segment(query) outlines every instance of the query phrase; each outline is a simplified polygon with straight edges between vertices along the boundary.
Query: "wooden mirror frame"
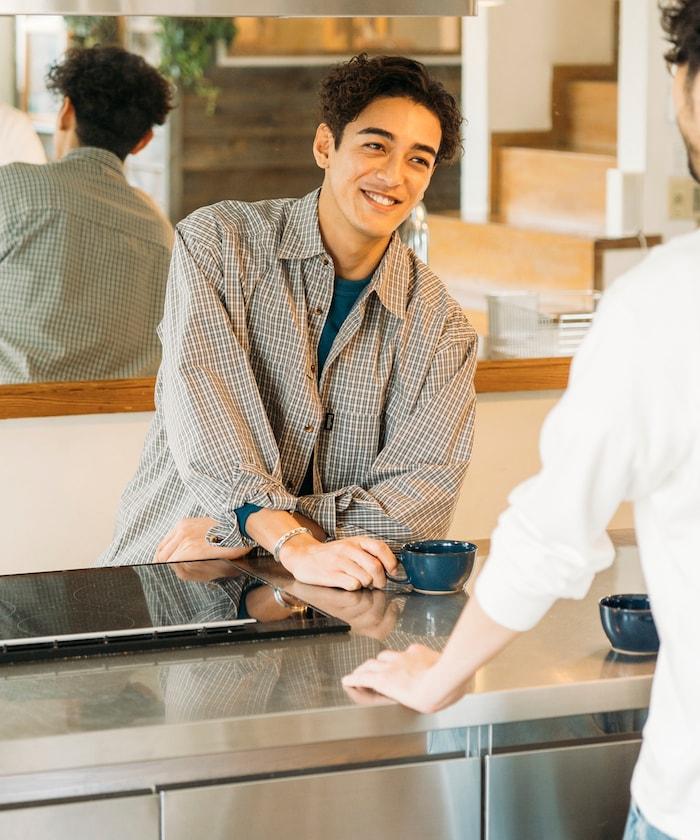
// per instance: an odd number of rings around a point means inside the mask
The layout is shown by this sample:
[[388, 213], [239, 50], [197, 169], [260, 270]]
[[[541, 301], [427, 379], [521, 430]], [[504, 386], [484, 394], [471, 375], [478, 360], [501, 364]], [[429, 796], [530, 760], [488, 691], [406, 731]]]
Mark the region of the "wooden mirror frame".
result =
[[[154, 410], [154, 378], [74, 382], [51, 382], [14, 385], [0, 385], [0, 420], [17, 418], [129, 412], [148, 412]], [[483, 360], [478, 363], [475, 382], [478, 393], [556, 390], [566, 388], [571, 360], [567, 357], [501, 360]]]

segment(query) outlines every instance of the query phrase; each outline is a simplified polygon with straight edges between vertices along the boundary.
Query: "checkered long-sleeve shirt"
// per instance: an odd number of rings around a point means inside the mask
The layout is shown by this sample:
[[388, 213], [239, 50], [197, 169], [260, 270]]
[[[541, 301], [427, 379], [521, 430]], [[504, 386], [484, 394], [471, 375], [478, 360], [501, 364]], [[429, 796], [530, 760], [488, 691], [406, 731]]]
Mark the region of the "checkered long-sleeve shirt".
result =
[[160, 361], [160, 345], [155, 330], [162, 316], [173, 228], [147, 197], [127, 183], [119, 157], [104, 149], [83, 146], [68, 153], [61, 161], [42, 165], [12, 164], [0, 168], [0, 383], [66, 380], [93, 380], [155, 375]]
[[[318, 193], [303, 198], [254, 203], [225, 202], [197, 211], [178, 226], [163, 321], [159, 329], [164, 353], [156, 387], [157, 409], [136, 474], [123, 494], [113, 543], [98, 562], [105, 564], [151, 562], [159, 541], [183, 517], [211, 516], [219, 523], [208, 536], [226, 546], [245, 545], [234, 511], [248, 501], [262, 507], [302, 512], [335, 538], [370, 533], [396, 547], [409, 540], [442, 535], [447, 528], [471, 452], [475, 403], [476, 334], [436, 276], [395, 235], [372, 279], [341, 328], [317, 382], [316, 349], [333, 293], [334, 267], [321, 239], [317, 211]], [[313, 454], [314, 460], [314, 495], [296, 496]]]

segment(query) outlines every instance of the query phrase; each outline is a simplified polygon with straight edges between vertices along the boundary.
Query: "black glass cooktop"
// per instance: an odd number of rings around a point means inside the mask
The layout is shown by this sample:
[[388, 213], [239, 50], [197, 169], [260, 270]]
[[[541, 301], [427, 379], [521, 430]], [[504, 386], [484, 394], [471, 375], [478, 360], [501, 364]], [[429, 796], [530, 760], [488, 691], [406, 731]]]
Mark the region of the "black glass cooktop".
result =
[[236, 568], [224, 559], [171, 564], [96, 568], [81, 570], [0, 576], [0, 662], [61, 658], [226, 643], [346, 631], [350, 626]]

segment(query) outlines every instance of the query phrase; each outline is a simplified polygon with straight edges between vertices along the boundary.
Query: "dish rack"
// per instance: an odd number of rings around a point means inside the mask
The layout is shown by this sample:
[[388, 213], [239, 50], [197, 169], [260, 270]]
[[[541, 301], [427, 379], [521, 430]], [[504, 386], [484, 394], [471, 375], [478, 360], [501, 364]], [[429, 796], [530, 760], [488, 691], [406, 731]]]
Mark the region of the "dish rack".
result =
[[515, 358], [565, 356], [573, 355], [589, 329], [601, 296], [599, 291], [558, 291], [554, 292], [515, 292], [487, 295], [489, 331], [489, 354], [491, 358]]

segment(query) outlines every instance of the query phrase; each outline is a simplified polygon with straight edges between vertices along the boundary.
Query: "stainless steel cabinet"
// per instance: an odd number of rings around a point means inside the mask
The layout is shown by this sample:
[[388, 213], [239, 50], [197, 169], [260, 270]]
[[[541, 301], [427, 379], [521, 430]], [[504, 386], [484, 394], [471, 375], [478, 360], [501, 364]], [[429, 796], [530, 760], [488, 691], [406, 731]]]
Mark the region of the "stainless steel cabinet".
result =
[[248, 840], [268, 840], [273, 837], [293, 836], [310, 840], [357, 840], [364, 837], [386, 840], [470, 840], [479, 838], [481, 801], [480, 758], [445, 760], [382, 768], [375, 768], [166, 792], [162, 794], [164, 840], [191, 840], [196, 837], [205, 837], [209, 840], [226, 840], [243, 836]]
[[96, 840], [159, 840], [159, 803], [156, 795], [123, 797], [0, 810], [0, 837], [4, 840]]
[[497, 754], [486, 758], [485, 840], [617, 840], [621, 837], [629, 804], [629, 784], [641, 741], [628, 741]]

